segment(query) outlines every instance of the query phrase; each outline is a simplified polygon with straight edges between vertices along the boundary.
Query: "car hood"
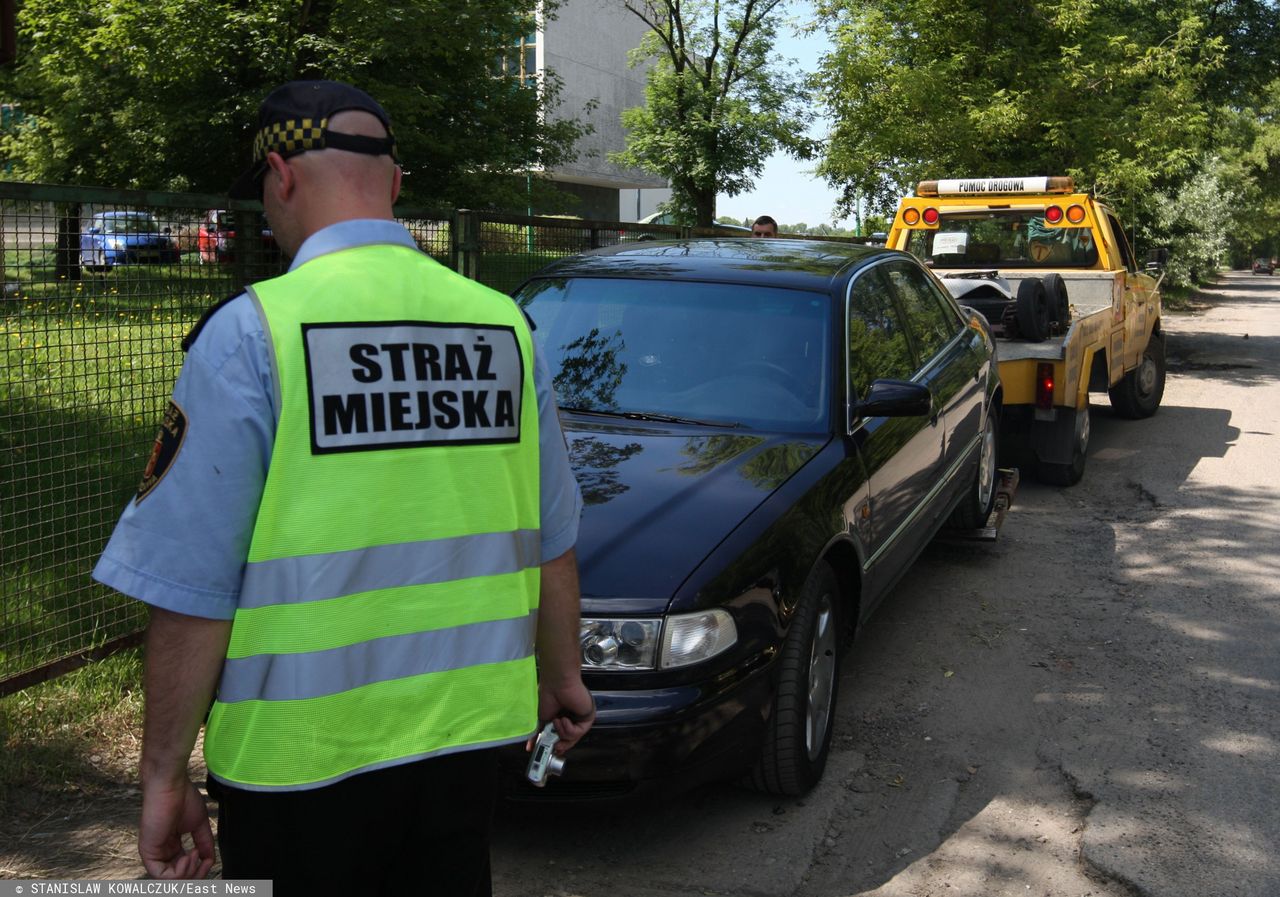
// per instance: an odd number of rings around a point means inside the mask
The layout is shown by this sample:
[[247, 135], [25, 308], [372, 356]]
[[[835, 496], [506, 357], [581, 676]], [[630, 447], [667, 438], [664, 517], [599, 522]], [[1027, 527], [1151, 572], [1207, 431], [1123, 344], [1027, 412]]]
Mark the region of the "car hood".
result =
[[935, 271], [944, 285], [956, 300], [961, 300], [970, 293], [980, 288], [988, 290], [993, 288], [1008, 298], [1013, 299], [1013, 294], [1009, 281], [993, 271], [965, 272], [954, 273], [939, 271]]
[[813, 457], [829, 439], [825, 436], [736, 432], [707, 428], [601, 424], [566, 415], [562, 422], [574, 472], [583, 493], [584, 505], [577, 548], [584, 613], [601, 613], [604, 609], [635, 614], [664, 612], [681, 584], [725, 537], [783, 483]]

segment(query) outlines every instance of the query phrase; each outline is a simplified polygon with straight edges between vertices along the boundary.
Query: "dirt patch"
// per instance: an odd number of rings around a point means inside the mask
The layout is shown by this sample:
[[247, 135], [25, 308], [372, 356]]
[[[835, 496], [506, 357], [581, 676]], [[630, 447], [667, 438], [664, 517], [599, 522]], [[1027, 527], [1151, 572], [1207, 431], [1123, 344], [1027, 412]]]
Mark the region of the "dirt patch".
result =
[[[45, 783], [11, 787], [0, 814], [0, 878], [34, 878], [127, 880], [147, 877], [137, 854], [137, 824], [141, 809], [141, 791], [136, 780], [137, 748], [128, 738], [90, 756], [79, 772], [60, 783]], [[203, 787], [205, 769], [202, 761], [190, 764], [191, 778]], [[217, 805], [205, 798], [213, 816]], [[203, 755], [198, 747], [195, 757]]]

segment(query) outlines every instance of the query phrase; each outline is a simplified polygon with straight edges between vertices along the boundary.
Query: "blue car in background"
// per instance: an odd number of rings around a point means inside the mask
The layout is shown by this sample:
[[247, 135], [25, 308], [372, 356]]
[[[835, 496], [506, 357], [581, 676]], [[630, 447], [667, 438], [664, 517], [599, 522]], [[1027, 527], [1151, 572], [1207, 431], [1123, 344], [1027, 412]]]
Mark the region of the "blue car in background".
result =
[[109, 211], [94, 214], [80, 236], [80, 259], [82, 267], [89, 272], [105, 272], [118, 265], [143, 264], [173, 264], [179, 260], [179, 250], [167, 227], [162, 229], [153, 215], [143, 211]]

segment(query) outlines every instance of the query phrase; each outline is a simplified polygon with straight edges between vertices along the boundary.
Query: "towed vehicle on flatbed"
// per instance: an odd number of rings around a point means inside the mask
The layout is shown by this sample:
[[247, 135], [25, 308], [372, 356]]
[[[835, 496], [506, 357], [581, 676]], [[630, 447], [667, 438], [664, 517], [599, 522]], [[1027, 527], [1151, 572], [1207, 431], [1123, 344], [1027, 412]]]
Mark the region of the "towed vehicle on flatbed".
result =
[[[577, 548], [582, 594], [581, 663], [599, 710], [594, 729], [568, 754], [564, 776], [526, 796], [583, 798], [622, 796], [645, 784], [743, 777], [766, 792], [793, 795], [808, 791], [821, 777], [830, 745], [841, 657], [855, 632], [948, 518], [970, 529], [981, 524], [994, 504], [996, 421], [1000, 390], [988, 327], [981, 317], [960, 308], [916, 259], [904, 253], [848, 244], [771, 239], [631, 243], [555, 262], [514, 293], [535, 325], [534, 338], [553, 375], [564, 433], [585, 503]], [[509, 772], [524, 760], [518, 749], [505, 756]]]
[[1089, 194], [1079, 192], [1066, 176], [925, 181], [919, 184], [915, 195], [901, 200], [887, 244], [920, 257], [960, 303], [984, 314], [998, 340], [1000, 381], [1004, 387], [1001, 448], [1002, 464], [1011, 461], [1030, 467], [1040, 481], [1072, 486], [1084, 475], [1090, 432], [1090, 392], [1108, 392], [1113, 409], [1124, 418], [1145, 418], [1157, 412], [1166, 380], [1159, 286], [1165, 255], [1161, 249], [1141, 270], [1115, 212]]

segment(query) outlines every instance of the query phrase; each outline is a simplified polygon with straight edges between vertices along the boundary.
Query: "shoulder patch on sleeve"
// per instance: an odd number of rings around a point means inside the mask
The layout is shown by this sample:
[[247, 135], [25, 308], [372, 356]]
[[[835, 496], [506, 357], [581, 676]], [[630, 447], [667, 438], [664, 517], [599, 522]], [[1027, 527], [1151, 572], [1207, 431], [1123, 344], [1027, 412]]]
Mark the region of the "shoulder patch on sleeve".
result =
[[187, 428], [187, 420], [184, 410], [171, 399], [166, 409], [147, 464], [142, 476], [134, 503], [138, 504], [154, 490], [172, 465], [183, 443]]
[[189, 351], [198, 336], [212, 315], [236, 298], [246, 293], [245, 289], [239, 289], [216, 303], [205, 311], [181, 342], [181, 348], [184, 353]]

